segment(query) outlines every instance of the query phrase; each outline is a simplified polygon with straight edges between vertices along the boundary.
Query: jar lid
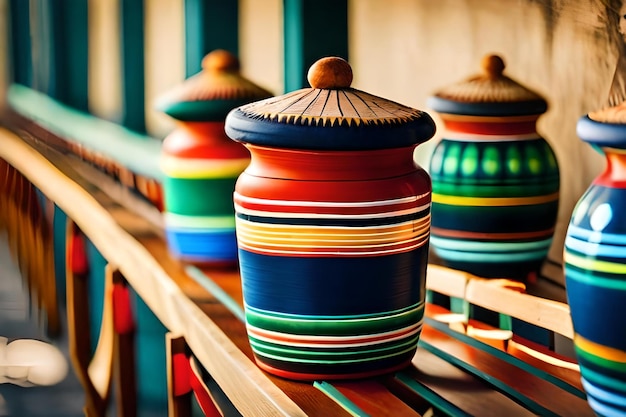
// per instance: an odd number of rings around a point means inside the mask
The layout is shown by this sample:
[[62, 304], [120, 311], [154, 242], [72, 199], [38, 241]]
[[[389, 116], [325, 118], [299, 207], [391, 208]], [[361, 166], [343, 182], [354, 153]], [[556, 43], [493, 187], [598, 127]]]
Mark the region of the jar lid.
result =
[[247, 103], [272, 96], [270, 92], [241, 76], [239, 71], [240, 67], [239, 60], [230, 52], [223, 50], [214, 50], [202, 59], [202, 71], [188, 78], [181, 84], [161, 97], [156, 104], [156, 108], [174, 118], [183, 121], [223, 121], [230, 110]]
[[232, 139], [241, 142], [274, 147], [317, 150], [369, 150], [404, 147], [414, 145], [430, 139], [435, 134], [435, 123], [427, 113], [350, 87], [353, 76], [351, 67], [343, 58], [327, 57], [319, 60], [310, 67], [307, 77], [311, 87], [302, 89], [280, 96], [248, 104], [231, 111], [226, 118], [226, 133]]
[[511, 116], [534, 115], [545, 113], [547, 109], [547, 103], [543, 97], [512, 79], [504, 75], [505, 63], [499, 55], [487, 55], [481, 61], [483, 73], [471, 77], [436, 91], [433, 96], [429, 98], [428, 103], [429, 107], [440, 113], [477, 116]]
[[580, 118], [577, 124], [577, 134], [583, 140], [589, 143], [602, 147], [626, 148], [626, 101], [616, 106], [604, 108], [597, 111], [591, 112], [587, 115]]

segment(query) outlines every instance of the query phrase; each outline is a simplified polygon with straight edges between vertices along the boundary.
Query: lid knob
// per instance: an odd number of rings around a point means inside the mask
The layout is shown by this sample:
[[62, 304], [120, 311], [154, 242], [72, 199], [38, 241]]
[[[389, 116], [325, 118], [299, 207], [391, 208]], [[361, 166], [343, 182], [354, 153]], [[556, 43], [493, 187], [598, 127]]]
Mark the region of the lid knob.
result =
[[496, 55], [488, 55], [482, 58], [481, 65], [486, 74], [489, 78], [493, 79], [501, 77], [505, 68], [505, 64], [503, 60], [500, 56]]
[[307, 76], [308, 81], [311, 86], [316, 89], [338, 89], [349, 88], [353, 79], [353, 75], [351, 67], [347, 61], [339, 57], [327, 57], [318, 60], [310, 67]]
[[240, 70], [240, 64], [238, 59], [232, 54], [225, 50], [219, 49], [211, 52], [202, 59], [201, 65], [203, 70], [213, 72], [234, 72]]

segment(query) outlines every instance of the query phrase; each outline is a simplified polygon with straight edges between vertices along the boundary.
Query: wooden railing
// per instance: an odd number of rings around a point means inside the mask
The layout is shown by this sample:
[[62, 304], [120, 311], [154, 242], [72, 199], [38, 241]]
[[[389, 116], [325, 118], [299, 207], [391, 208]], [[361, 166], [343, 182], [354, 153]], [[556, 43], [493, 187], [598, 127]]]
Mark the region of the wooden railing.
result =
[[[494, 328], [433, 304], [428, 305], [420, 344], [412, 366], [395, 374], [349, 382], [318, 381], [311, 383], [288, 381], [266, 374], [255, 365], [245, 329], [242, 296], [238, 272], [185, 265], [169, 256], [157, 212], [144, 206], [145, 197], [128, 192], [129, 185], [112, 176], [55, 144], [72, 139], [10, 110], [5, 115], [6, 128], [0, 130], [1, 187], [0, 223], [7, 231], [11, 246], [51, 336], [68, 331], [74, 369], [87, 392], [86, 415], [105, 415], [114, 396], [119, 415], [133, 415], [151, 402], [165, 404], [172, 416], [190, 415], [192, 391], [207, 415], [289, 416], [394, 415], [593, 415], [586, 402], [575, 361], [518, 335], [515, 328]], [[571, 339], [572, 331], [567, 304], [531, 295], [517, 283], [505, 280], [487, 280], [432, 264], [428, 268], [428, 290], [497, 312]], [[162, 381], [168, 381], [166, 395], [151, 398], [144, 390], [141, 360], [146, 356], [162, 371]], [[137, 343], [153, 327], [137, 312], [137, 302], [144, 303], [162, 325], [162, 351], [152, 351]], [[59, 317], [56, 304], [60, 298], [50, 264], [52, 259], [64, 263], [68, 317]], [[66, 249], [51, 246], [51, 206], [57, 206], [67, 217], [65, 233]], [[101, 299], [94, 299], [88, 288], [95, 281], [86, 248], [89, 241], [107, 265], [100, 272]], [[97, 340], [89, 341], [88, 334], [97, 335]], [[54, 251], [61, 251], [65, 257], [54, 256]], [[100, 310], [93, 321], [93, 309]]]

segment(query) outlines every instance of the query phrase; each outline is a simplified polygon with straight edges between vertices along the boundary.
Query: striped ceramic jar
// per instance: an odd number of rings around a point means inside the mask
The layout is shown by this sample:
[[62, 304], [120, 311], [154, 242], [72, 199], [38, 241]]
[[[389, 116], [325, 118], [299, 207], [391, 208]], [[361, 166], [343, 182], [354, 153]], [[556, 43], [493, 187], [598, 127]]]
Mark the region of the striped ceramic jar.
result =
[[[414, 164], [412, 156], [415, 146], [434, 135], [434, 122], [424, 113], [350, 88], [351, 70], [345, 61], [336, 58], [320, 60], [311, 69], [309, 79], [313, 87], [242, 107], [230, 113], [226, 122], [226, 130], [230, 137], [244, 143], [251, 153], [251, 164], [239, 178], [234, 196], [240, 266], [249, 340], [258, 364], [267, 371], [287, 378], [300, 379], [354, 378], [388, 372], [407, 365], [413, 357], [421, 330], [424, 307], [430, 221], [431, 182], [425, 171]], [[314, 77], [316, 71], [325, 71], [329, 66], [347, 77], [326, 85]]]
[[551, 246], [558, 211], [559, 193], [559, 171], [555, 155], [549, 145], [536, 131], [536, 120], [548, 107], [543, 99], [502, 74], [505, 65], [498, 56], [489, 56], [484, 60], [485, 74], [441, 90], [429, 100], [430, 107], [437, 111], [446, 127], [443, 136], [431, 156], [430, 169], [433, 185], [433, 217], [431, 242], [435, 252], [448, 266], [486, 277], [504, 277], [524, 280], [530, 275], [538, 272]]
[[581, 371], [583, 384], [591, 407], [600, 416], [626, 416], [626, 116], [626, 105], [585, 116], [578, 122], [578, 134], [584, 140], [602, 149], [607, 161], [607, 168], [596, 179], [579, 201], [573, 212], [566, 236], [564, 255], [567, 296], [575, 333], [574, 344]]
[[238, 73], [239, 61], [227, 51], [217, 50], [206, 56], [203, 62], [203, 71], [188, 79], [180, 86], [162, 98], [158, 106], [163, 112], [178, 120], [178, 126], [163, 141], [161, 164], [163, 174], [164, 206], [164, 222], [169, 249], [174, 257], [188, 262], [218, 265], [236, 265], [237, 249], [232, 195], [237, 177], [246, 167], [250, 160], [249, 152], [242, 146], [230, 140], [224, 132], [224, 119], [230, 110], [245, 103], [271, 96], [268, 92], [242, 78]]

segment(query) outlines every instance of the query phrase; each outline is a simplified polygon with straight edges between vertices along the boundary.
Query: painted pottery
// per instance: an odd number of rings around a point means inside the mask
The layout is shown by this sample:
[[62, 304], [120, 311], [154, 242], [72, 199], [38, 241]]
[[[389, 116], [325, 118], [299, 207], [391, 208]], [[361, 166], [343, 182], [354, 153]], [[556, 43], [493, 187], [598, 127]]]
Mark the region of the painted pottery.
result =
[[626, 416], [626, 103], [584, 116], [578, 121], [577, 132], [581, 139], [602, 150], [607, 162], [605, 170], [595, 180], [576, 205], [567, 230], [564, 254], [566, 289], [575, 333], [574, 344], [581, 370], [582, 380], [591, 408], [600, 416]]
[[191, 77], [160, 100], [157, 107], [178, 121], [177, 127], [163, 141], [161, 160], [161, 167], [165, 177], [163, 181], [165, 231], [170, 252], [177, 258], [188, 262], [218, 264], [236, 264], [237, 249], [232, 195], [236, 179], [249, 163], [249, 152], [242, 145], [229, 140], [224, 131], [224, 120], [229, 111], [243, 104], [272, 96], [269, 92], [240, 76], [238, 59], [226, 51], [216, 50], [207, 55], [203, 60], [201, 72]]
[[395, 370], [408, 364], [415, 352], [423, 320], [430, 220], [431, 187], [428, 174], [413, 162], [413, 152], [416, 146], [432, 137], [436, 128], [431, 118], [424, 112], [351, 88], [352, 71], [348, 63], [339, 57], [319, 59], [309, 70], [308, 79], [312, 87], [243, 106], [231, 112], [226, 119], [226, 132], [234, 140], [244, 143], [251, 153], [251, 163], [238, 179], [234, 196], [240, 267], [248, 335], [258, 365], [269, 372], [287, 378], [307, 380], [363, 377]]
[[433, 191], [431, 244], [435, 253], [447, 266], [485, 277], [502, 277], [525, 280], [539, 271], [551, 245], [557, 216], [559, 197], [559, 171], [555, 156], [549, 144], [536, 132], [536, 121], [547, 109], [547, 103], [542, 97], [503, 74], [504, 61], [498, 55], [488, 55], [483, 60], [483, 73], [439, 90], [428, 100], [428, 105], [439, 114], [445, 127], [443, 137], [434, 150], [430, 163]]

